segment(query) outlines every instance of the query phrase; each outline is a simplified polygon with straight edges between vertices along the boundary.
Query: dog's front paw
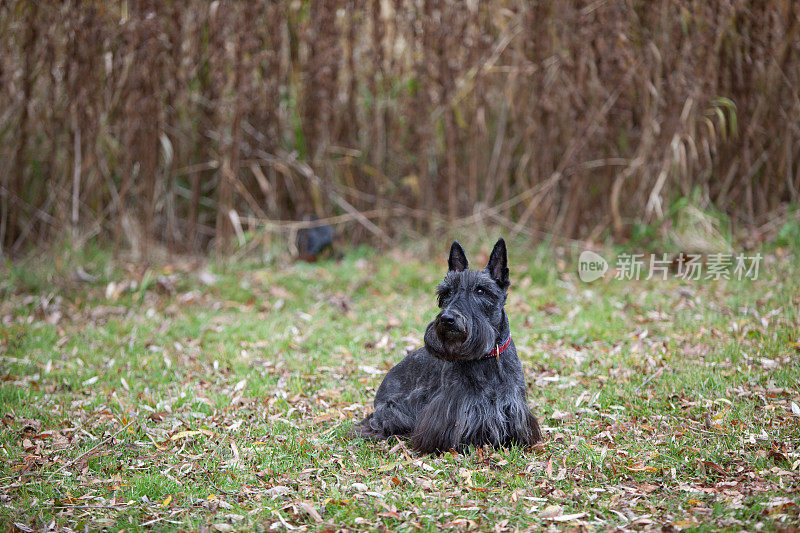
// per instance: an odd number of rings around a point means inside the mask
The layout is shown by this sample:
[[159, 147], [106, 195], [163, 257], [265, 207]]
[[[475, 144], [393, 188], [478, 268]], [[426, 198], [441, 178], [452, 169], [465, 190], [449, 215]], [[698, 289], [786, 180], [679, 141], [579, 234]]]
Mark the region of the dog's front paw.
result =
[[377, 428], [373, 427], [373, 415], [371, 414], [354, 426], [351, 431], [352, 435], [366, 440], [375, 441], [385, 440], [388, 437], [384, 433], [381, 428]]

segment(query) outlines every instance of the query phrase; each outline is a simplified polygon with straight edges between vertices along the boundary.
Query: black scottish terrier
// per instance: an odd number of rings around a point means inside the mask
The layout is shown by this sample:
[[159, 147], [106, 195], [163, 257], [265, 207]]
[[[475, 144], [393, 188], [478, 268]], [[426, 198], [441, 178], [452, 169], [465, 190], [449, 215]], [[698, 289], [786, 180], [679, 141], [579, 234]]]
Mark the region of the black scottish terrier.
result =
[[463, 451], [471, 445], [505, 446], [514, 443], [524, 446], [533, 444], [540, 439], [539, 425], [526, 404], [526, 386], [521, 363], [517, 355], [504, 307], [510, 283], [505, 242], [501, 238], [495, 245], [484, 271], [469, 270], [464, 250], [457, 241], [452, 244], [448, 261], [449, 271], [437, 288], [440, 311], [427, 327], [424, 338], [425, 346], [411, 353], [389, 371], [378, 389], [374, 402], [374, 412], [356, 426], [356, 434], [371, 440], [387, 439], [391, 436], [410, 437], [413, 448], [423, 453], [441, 452], [450, 450]]

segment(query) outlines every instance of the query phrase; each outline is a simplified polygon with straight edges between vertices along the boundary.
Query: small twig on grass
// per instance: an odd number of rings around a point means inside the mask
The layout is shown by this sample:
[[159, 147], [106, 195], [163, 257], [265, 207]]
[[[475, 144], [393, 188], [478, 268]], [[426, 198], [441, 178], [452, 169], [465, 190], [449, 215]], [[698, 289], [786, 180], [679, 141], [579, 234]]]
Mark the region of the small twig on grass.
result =
[[219, 494], [231, 495], [235, 495], [239, 492], [235, 492], [224, 489], [221, 488], [209, 480], [209, 481], [206, 482]]
[[38, 509], [57, 510], [120, 510], [124, 508], [129, 508], [130, 506], [123, 504], [119, 504], [115, 505], [66, 505], [50, 506], [44, 505], [36, 508]]
[[162, 516], [164, 517], [160, 517], [153, 519], [141, 524], [141, 527], [147, 526], [163, 520], [165, 520], [170, 517], [168, 516]]
[[649, 383], [656, 378], [661, 375], [666, 368], [666, 366], [662, 366], [664, 367], [661, 367], [654, 373], [650, 376], [635, 389], [634, 392], [638, 392], [645, 386]]
[[49, 481], [54, 476], [61, 471], [67, 467], [72, 465], [99, 448], [114, 438], [130, 426], [136, 420], [133, 420], [127, 424], [115, 433], [109, 436], [104, 439], [99, 443], [89, 450], [80, 455], [76, 458], [66, 463], [60, 467], [48, 476], [47, 480]]
[[296, 529], [296, 527], [292, 525], [285, 520], [280, 512], [276, 509], [272, 511], [272, 514], [276, 515], [280, 521], [287, 530], [291, 530]]

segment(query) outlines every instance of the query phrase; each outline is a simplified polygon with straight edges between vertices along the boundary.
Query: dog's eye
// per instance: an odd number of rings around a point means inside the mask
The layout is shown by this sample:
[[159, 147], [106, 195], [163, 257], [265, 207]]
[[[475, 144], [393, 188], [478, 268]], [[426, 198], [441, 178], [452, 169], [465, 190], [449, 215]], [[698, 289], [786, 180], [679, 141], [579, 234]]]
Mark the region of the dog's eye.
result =
[[441, 290], [438, 295], [439, 303], [440, 305], [444, 304], [442, 303], [449, 298], [451, 293], [450, 290]]
[[476, 287], [475, 292], [476, 295], [483, 295], [485, 292], [485, 290], [481, 287]]

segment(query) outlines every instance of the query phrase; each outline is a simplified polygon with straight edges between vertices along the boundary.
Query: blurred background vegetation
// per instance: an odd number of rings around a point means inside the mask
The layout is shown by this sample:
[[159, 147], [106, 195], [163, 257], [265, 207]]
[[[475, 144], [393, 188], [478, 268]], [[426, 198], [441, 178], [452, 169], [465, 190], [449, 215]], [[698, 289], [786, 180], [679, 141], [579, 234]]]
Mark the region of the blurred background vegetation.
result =
[[789, 0], [526, 1], [342, 0], [250, 2], [142, 0], [40, 2], [8, 0], [0, 3], [0, 244], [5, 257], [60, 239], [78, 243], [97, 238], [146, 256], [157, 248], [180, 252], [231, 252], [319, 223], [331, 223], [351, 242], [387, 243], [456, 227], [486, 224], [502, 225], [504, 234], [611, 242], [669, 235], [682, 248], [703, 248], [708, 242], [692, 242], [695, 229], [712, 236], [740, 230], [751, 236], [798, 233], [796, 221], [786, 226], [800, 193], [800, 3]]

